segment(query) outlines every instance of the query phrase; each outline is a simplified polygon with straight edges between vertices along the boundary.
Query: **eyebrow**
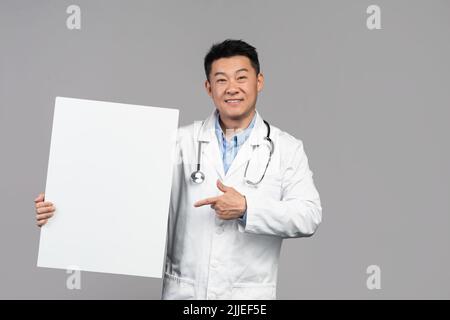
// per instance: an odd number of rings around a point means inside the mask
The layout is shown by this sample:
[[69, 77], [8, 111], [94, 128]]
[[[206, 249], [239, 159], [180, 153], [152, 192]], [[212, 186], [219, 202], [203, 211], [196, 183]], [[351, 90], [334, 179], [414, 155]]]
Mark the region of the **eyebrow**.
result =
[[[242, 72], [240, 71], [248, 71], [246, 72], [250, 71], [246, 68], [242, 68], [238, 70], [234, 73]], [[213, 75], [215, 76], [222, 75], [227, 75], [223, 72], [217, 72]]]

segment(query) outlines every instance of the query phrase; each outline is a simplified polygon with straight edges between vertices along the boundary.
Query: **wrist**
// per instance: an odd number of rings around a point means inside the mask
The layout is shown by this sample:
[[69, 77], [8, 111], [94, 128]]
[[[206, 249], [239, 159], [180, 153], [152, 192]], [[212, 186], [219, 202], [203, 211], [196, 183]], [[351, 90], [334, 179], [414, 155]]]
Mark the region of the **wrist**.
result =
[[246, 198], [247, 197], [243, 196], [243, 208], [241, 212], [241, 219], [244, 216], [247, 210], [247, 203]]

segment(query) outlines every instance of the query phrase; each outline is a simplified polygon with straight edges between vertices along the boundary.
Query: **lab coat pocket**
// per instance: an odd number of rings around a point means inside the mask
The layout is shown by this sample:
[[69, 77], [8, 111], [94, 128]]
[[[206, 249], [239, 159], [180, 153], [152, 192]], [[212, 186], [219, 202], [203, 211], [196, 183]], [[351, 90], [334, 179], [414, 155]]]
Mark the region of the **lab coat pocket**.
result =
[[261, 183], [261, 185], [266, 184], [268, 185], [281, 187], [282, 179], [280, 175], [278, 174], [265, 175]]
[[194, 281], [192, 280], [165, 273], [163, 284], [163, 291], [162, 300], [190, 300], [195, 299], [195, 290]]
[[278, 175], [268, 175], [263, 178], [263, 179], [260, 184], [255, 187], [257, 188], [253, 188], [255, 194], [259, 196], [259, 197], [266, 198], [268, 197], [274, 199], [279, 200], [281, 199], [282, 185], [282, 180], [280, 176]]
[[241, 283], [236, 283], [232, 286], [231, 297], [232, 300], [272, 300], [276, 299], [276, 286], [273, 284], [259, 284], [245, 283], [239, 284]]

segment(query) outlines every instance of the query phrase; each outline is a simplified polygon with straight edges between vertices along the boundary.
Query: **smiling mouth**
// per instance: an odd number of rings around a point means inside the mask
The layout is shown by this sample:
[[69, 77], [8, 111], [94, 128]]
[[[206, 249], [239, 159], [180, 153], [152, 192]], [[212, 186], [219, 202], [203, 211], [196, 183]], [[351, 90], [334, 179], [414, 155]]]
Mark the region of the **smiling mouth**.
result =
[[228, 104], [232, 104], [233, 105], [238, 104], [242, 101], [244, 100], [242, 99], [227, 99], [224, 101]]

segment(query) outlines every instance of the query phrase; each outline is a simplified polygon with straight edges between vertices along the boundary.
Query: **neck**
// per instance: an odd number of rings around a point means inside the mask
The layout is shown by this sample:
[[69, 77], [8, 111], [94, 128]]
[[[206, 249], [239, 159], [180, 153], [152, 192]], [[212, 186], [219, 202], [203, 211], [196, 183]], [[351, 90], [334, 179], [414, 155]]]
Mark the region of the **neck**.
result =
[[256, 112], [255, 109], [254, 109], [244, 116], [239, 118], [240, 119], [235, 119], [224, 117], [223, 116], [219, 114], [219, 123], [221, 127], [223, 132], [227, 133], [228, 132], [238, 132], [243, 130], [247, 128], [250, 124]]

